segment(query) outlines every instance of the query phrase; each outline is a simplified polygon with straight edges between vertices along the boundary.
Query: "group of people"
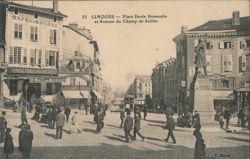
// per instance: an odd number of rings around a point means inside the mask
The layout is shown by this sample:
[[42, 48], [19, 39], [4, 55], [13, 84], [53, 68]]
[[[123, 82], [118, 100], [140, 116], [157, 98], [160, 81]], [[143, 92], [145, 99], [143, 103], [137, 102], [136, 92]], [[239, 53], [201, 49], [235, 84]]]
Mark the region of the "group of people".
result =
[[[6, 116], [6, 112], [2, 110], [2, 114], [0, 118], [0, 143], [4, 143], [4, 148], [3, 153], [5, 154], [6, 158], [7, 159], [10, 157], [8, 156], [14, 152], [14, 147], [13, 138], [11, 134], [11, 128], [8, 127], [8, 123], [5, 116]], [[18, 149], [22, 152], [22, 158], [25, 159], [30, 159], [31, 151], [32, 149], [33, 133], [31, 130], [31, 129], [30, 125], [24, 122], [21, 126], [21, 130], [19, 131], [18, 142], [19, 140], [19, 145]]]

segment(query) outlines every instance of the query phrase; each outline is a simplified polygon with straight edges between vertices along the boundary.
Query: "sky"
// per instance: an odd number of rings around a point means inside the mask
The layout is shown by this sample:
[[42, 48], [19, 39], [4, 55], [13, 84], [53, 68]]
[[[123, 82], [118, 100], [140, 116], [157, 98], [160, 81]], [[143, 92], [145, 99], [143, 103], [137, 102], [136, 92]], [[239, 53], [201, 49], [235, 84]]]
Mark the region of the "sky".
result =
[[[233, 11], [240, 11], [240, 16], [249, 16], [249, 1], [245, 0], [225, 1], [226, 0], [213, 1], [193, 1], [189, 0], [181, 1], [170, 1], [172, 0], [164, 1], [79, 1], [59, 1], [59, 11], [68, 16], [64, 22], [66, 24], [73, 22], [77, 22], [79, 25], [91, 30], [93, 37], [98, 43], [102, 65], [102, 71], [103, 79], [110, 84], [111, 88], [116, 91], [126, 91], [136, 74], [147, 75], [152, 75], [152, 70], [156, 64], [165, 60], [171, 57], [175, 57], [176, 52], [175, 45], [173, 38], [181, 33], [181, 26], [186, 26], [190, 29], [200, 25], [210, 20], [215, 20], [227, 18], [231, 18]], [[125, 23], [113, 24], [96, 24], [91, 17], [93, 15], [113, 15], [117, 16], [128, 15], [146, 15], [150, 14], [155, 15], [166, 15], [168, 18], [158, 19], [158, 23], [140, 24]], [[52, 7], [52, 1], [34, 1], [33, 4], [40, 7]], [[17, 2], [20, 3], [31, 4], [30, 0], [29, 2]], [[86, 19], [82, 18], [82, 15], [87, 15]]]

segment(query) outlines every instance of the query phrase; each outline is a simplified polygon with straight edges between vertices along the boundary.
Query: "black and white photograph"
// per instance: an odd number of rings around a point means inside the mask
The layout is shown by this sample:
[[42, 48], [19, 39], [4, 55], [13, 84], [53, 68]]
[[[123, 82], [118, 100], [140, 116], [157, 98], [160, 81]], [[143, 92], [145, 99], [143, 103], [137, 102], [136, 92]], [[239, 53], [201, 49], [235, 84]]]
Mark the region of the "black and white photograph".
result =
[[250, 111], [250, 0], [159, 0], [155, 1], [151, 0], [0, 0], [0, 159], [7, 159], [250, 159]]

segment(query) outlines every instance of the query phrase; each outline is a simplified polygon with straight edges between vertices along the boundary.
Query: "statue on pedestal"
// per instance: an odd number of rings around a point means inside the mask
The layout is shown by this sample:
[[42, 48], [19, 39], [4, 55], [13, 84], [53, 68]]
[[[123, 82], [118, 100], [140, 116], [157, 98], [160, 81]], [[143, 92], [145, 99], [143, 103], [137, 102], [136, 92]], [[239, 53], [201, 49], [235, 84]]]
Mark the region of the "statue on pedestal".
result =
[[207, 75], [206, 66], [206, 59], [205, 50], [206, 46], [204, 41], [203, 39], [199, 39], [198, 42], [197, 46], [195, 46], [195, 65], [196, 63], [195, 72], [196, 75], [202, 73], [198, 70], [201, 68], [203, 68], [203, 69], [205, 76]]

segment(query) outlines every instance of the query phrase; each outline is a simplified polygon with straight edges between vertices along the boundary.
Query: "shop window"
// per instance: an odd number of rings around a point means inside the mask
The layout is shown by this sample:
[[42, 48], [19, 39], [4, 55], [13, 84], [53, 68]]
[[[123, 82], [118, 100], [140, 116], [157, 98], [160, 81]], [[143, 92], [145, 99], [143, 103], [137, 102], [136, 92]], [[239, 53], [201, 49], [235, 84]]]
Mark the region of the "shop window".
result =
[[16, 80], [10, 80], [9, 84], [10, 94], [11, 95], [17, 95], [18, 91], [18, 81]]
[[30, 27], [30, 40], [33, 41], [38, 41], [38, 27]]
[[56, 30], [50, 30], [50, 44], [56, 44]]
[[22, 33], [23, 35], [22, 28], [23, 28], [21, 24], [15, 24], [14, 27], [14, 38], [17, 39], [22, 39]]

